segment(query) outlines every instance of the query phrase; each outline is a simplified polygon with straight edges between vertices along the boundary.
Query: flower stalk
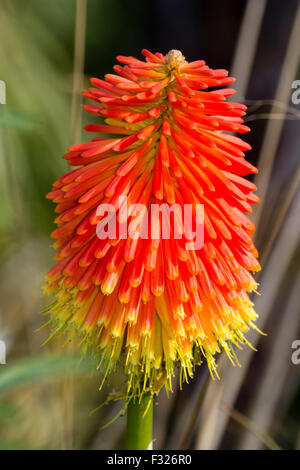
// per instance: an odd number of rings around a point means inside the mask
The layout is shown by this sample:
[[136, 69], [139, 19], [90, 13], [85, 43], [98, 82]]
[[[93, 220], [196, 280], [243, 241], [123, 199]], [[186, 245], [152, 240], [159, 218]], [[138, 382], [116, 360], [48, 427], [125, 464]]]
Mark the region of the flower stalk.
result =
[[128, 406], [127, 413], [126, 447], [126, 450], [148, 450], [152, 449], [152, 436], [153, 414], [153, 396], [150, 394], [144, 394], [140, 400], [136, 399], [131, 401]]

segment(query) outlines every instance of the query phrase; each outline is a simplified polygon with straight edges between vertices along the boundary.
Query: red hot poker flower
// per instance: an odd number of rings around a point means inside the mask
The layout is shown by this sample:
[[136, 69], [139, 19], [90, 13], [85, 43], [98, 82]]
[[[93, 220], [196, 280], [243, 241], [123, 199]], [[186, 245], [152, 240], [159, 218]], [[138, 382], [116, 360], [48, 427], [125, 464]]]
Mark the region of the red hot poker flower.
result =
[[[104, 80], [91, 78], [92, 87], [82, 94], [96, 104], [83, 105], [86, 111], [104, 118], [105, 124], [89, 124], [85, 130], [106, 136], [92, 138], [90, 142], [72, 146], [64, 157], [74, 169], [59, 178], [48, 197], [56, 203], [57, 228], [52, 235], [55, 240], [56, 264], [47, 275], [46, 291], [54, 294], [56, 299], [50, 309], [55, 331], [72, 331], [82, 337], [84, 343], [100, 354], [106, 365], [106, 375], [120, 366], [128, 378], [128, 394], [139, 394], [143, 388], [155, 392], [164, 384], [170, 389], [174, 368], [180, 365], [183, 379], [193, 375], [194, 368], [205, 358], [212, 374], [217, 374], [214, 355], [223, 348], [232, 362], [236, 361], [232, 346], [247, 342], [244, 335], [257, 317], [248, 294], [258, 286], [250, 273], [260, 269], [255, 248], [251, 238], [255, 228], [245, 214], [251, 212], [250, 204], [260, 201], [252, 192], [257, 188], [242, 176], [258, 171], [244, 159], [244, 153], [251, 146], [228, 132], [243, 133], [249, 130], [243, 123], [246, 106], [225, 99], [235, 92], [229, 88], [215, 89], [234, 82], [223, 69], [212, 70], [201, 60], [188, 63], [179, 51], [172, 50], [166, 56], [144, 50], [145, 62], [132, 57], [118, 56], [118, 61], [123, 64], [114, 66], [115, 74], [107, 74]], [[190, 238], [182, 229], [175, 215], [170, 217], [170, 237], [163, 237], [164, 210], [175, 204], [177, 208], [203, 206], [204, 246], [186, 245]], [[147, 209], [135, 226], [138, 237], [120, 236], [120, 225], [134, 221], [134, 213], [122, 213], [121, 196], [129, 208], [138, 203]], [[97, 228], [105, 219], [104, 213], [99, 214], [100, 204], [110, 204], [115, 211], [118, 233], [110, 237], [100, 237]], [[157, 237], [142, 237], [142, 228], [146, 226], [156, 230]], [[191, 224], [195, 224], [197, 212], [193, 209]], [[162, 212], [148, 211], [154, 205]], [[175, 225], [182, 235], [175, 237]]]

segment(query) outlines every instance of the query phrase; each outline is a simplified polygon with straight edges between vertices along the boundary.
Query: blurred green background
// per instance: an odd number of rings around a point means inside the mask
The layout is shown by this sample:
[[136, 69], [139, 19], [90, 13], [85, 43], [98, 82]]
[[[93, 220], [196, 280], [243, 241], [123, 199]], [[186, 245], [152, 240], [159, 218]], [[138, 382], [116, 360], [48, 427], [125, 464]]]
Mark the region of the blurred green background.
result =
[[225, 2], [202, 0], [156, 0], [140, 2], [135, 0], [0, 0], [0, 79], [6, 83], [6, 104], [0, 104], [0, 338], [6, 343], [6, 364], [0, 365], [0, 449], [107, 449], [123, 447], [125, 418], [121, 417], [104, 430], [99, 429], [122, 409], [122, 403], [113, 403], [92, 414], [92, 410], [104, 402], [111, 388], [98, 392], [100, 380], [89, 360], [78, 361], [76, 346], [64, 346], [61, 339], [40, 346], [47, 337], [46, 328], [35, 332], [45, 321], [40, 314], [48, 301], [42, 298], [41, 288], [45, 274], [54, 261], [49, 233], [53, 230], [54, 207], [45, 197], [55, 179], [69, 168], [61, 157], [71, 142], [89, 140], [80, 130], [81, 122], [91, 118], [81, 115], [79, 87], [88, 85], [89, 76], [101, 77], [112, 70], [116, 54], [140, 56], [141, 48], [167, 53], [169, 49], [180, 49], [188, 60], [204, 58], [211, 67], [228, 68], [236, 78], [237, 97], [249, 106], [248, 120], [253, 132], [246, 136], [253, 148], [247, 157], [261, 169], [256, 181], [263, 204], [253, 216], [258, 226], [256, 241], [260, 250], [264, 268], [259, 278], [261, 297], [255, 299], [262, 329], [267, 332], [268, 337], [251, 336], [259, 352], [243, 351], [240, 356], [242, 369], [228, 367], [222, 357], [220, 363], [221, 382], [211, 383], [203, 365], [193, 381], [168, 399], [163, 391], [155, 402], [155, 448], [176, 449], [180, 448], [256, 449], [267, 448], [300, 449], [300, 366], [292, 363], [292, 342], [300, 337], [299, 324], [300, 285], [299, 266], [300, 203], [299, 180], [300, 130], [299, 126], [300, 106], [291, 102], [292, 81], [300, 78], [300, 1], [294, 0], [283, 3], [278, 0], [229, 0]]

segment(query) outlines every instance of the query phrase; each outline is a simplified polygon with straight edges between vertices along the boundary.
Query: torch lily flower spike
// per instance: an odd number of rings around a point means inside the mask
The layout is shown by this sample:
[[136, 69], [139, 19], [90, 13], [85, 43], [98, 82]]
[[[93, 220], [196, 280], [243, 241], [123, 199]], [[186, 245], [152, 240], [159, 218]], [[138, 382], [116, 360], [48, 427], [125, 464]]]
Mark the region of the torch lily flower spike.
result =
[[[258, 287], [251, 273], [260, 269], [252, 237], [255, 227], [245, 214], [251, 212], [251, 204], [259, 202], [254, 184], [243, 177], [258, 170], [243, 158], [250, 145], [231, 133], [244, 133], [250, 130], [243, 123], [246, 106], [225, 99], [234, 94], [234, 90], [224, 87], [234, 81], [224, 69], [210, 69], [202, 59], [188, 63], [179, 51], [171, 50], [166, 56], [142, 50], [145, 60], [122, 56], [116, 57], [122, 65], [114, 65], [115, 74], [106, 74], [105, 79], [91, 78], [91, 88], [82, 92], [83, 96], [94, 103], [83, 106], [86, 111], [99, 117], [99, 124], [88, 124], [84, 129], [97, 135], [88, 142], [71, 146], [64, 157], [74, 169], [59, 177], [47, 197], [56, 203], [57, 228], [51, 235], [55, 239], [56, 263], [47, 275], [46, 292], [54, 294], [56, 300], [49, 308], [54, 330], [80, 336], [85, 347], [89, 347], [100, 357], [106, 376], [119, 370], [126, 374], [126, 397], [138, 396], [145, 391], [156, 393], [164, 385], [168, 391], [172, 388], [171, 379], [176, 367], [180, 367], [182, 381], [192, 377], [196, 366], [205, 359], [212, 375], [217, 376], [215, 354], [224, 349], [232, 363], [238, 362], [233, 347], [247, 342], [245, 334], [258, 318], [248, 294]], [[203, 206], [202, 226], [204, 241], [199, 247], [183, 229], [175, 214], [170, 217], [170, 237], [163, 237], [164, 216], [173, 205], [177, 208]], [[105, 204], [113, 208], [118, 231], [111, 237], [98, 236], [102, 220], [108, 222], [107, 213], [99, 213], [99, 207]], [[135, 224], [136, 237], [120, 236], [120, 227], [136, 221], [137, 217], [130, 209], [136, 203], [147, 209]], [[157, 237], [142, 237], [145, 226], [155, 230]], [[124, 215], [120, 201], [126, 201], [128, 210]], [[196, 223], [196, 211], [192, 210], [192, 224]], [[160, 211], [149, 211], [154, 204]]]

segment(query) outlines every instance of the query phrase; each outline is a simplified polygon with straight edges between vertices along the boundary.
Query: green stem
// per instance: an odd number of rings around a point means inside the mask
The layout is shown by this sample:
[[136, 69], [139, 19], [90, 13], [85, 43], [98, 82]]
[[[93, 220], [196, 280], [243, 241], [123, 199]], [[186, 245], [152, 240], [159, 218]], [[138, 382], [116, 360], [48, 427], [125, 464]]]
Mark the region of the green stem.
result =
[[152, 441], [153, 404], [153, 397], [149, 394], [145, 394], [140, 401], [137, 399], [130, 402], [128, 406], [127, 413], [126, 447], [127, 450], [143, 450], [148, 449]]

